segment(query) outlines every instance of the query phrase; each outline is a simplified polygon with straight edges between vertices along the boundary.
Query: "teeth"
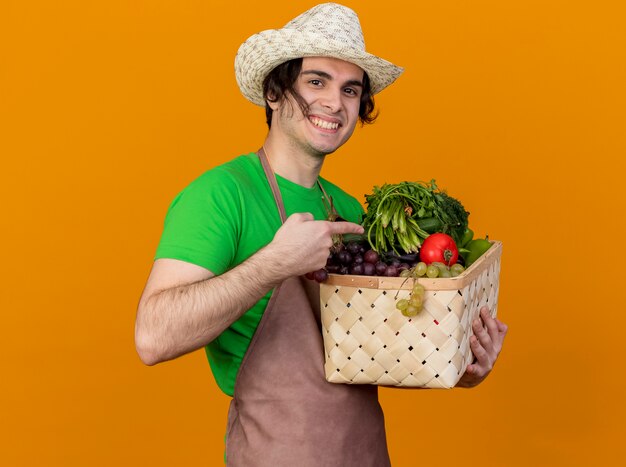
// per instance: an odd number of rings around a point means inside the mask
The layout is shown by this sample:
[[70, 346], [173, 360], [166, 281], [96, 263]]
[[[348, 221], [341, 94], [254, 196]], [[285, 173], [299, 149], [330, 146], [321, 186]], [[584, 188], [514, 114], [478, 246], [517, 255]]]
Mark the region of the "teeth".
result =
[[338, 128], [339, 124], [335, 122], [335, 123], [328, 122], [318, 118], [310, 118], [311, 122], [315, 125], [321, 128], [334, 130]]

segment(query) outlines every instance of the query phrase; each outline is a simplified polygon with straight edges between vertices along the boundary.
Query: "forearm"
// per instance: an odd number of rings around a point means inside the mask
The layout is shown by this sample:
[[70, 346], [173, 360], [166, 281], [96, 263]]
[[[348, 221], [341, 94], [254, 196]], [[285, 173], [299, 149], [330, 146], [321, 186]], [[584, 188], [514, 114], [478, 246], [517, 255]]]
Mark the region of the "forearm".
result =
[[171, 269], [153, 268], [138, 309], [135, 333], [136, 347], [142, 361], [149, 365], [174, 358], [202, 347], [212, 341], [249, 309], [272, 288], [288, 277], [297, 276], [323, 267], [326, 263], [334, 234], [363, 234], [363, 228], [355, 223], [315, 221], [310, 213], [297, 213], [290, 216], [275, 235], [273, 241], [240, 265], [221, 275], [211, 277], [211, 271], [195, 266], [203, 271], [184, 274], [181, 268], [175, 266]]
[[225, 273], [202, 281], [158, 291], [146, 298], [139, 306], [136, 328], [137, 349], [143, 362], [150, 365], [175, 358], [200, 348], [212, 341], [256, 303], [266, 293], [283, 280], [284, 272], [280, 263], [270, 246], [261, 250], [240, 265]]

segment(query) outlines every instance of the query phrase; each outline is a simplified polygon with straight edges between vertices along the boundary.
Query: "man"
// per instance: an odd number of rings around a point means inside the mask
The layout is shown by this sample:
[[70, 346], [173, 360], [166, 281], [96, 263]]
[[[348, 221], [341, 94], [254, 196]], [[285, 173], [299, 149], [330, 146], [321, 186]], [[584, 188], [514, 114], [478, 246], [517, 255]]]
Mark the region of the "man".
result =
[[[253, 35], [240, 47], [235, 64], [237, 80], [244, 97], [256, 104], [265, 106], [269, 131], [262, 149], [212, 169], [190, 184], [173, 202], [167, 216], [156, 259], [138, 308], [135, 345], [142, 360], [149, 366], [204, 347], [219, 388], [233, 397], [229, 411], [226, 450], [228, 465], [247, 466], [389, 466], [383, 418], [375, 386], [330, 384], [324, 380], [322, 343], [318, 325], [314, 284], [301, 275], [324, 267], [334, 234], [363, 233], [358, 223], [362, 212], [358, 201], [319, 176], [324, 159], [349, 139], [358, 121], [373, 122], [373, 96], [394, 81], [403, 69], [366, 52], [358, 19], [354, 11], [337, 4], [321, 4], [297, 17], [282, 28]], [[477, 359], [468, 369], [459, 385], [468, 387], [478, 384], [489, 372], [498, 355], [507, 328], [483, 312], [484, 324], [476, 323], [472, 348]], [[326, 207], [329, 199], [345, 222], [326, 222]]]

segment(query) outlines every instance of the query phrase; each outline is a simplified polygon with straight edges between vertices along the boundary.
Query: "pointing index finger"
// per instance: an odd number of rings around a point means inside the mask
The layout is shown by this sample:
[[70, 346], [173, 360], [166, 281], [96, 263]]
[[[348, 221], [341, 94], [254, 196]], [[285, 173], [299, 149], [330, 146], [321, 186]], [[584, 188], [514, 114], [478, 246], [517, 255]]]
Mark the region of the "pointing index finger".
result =
[[364, 229], [361, 225], [351, 222], [341, 221], [339, 222], [330, 222], [330, 229], [332, 234], [349, 234], [347, 233], [356, 234], [364, 234]]

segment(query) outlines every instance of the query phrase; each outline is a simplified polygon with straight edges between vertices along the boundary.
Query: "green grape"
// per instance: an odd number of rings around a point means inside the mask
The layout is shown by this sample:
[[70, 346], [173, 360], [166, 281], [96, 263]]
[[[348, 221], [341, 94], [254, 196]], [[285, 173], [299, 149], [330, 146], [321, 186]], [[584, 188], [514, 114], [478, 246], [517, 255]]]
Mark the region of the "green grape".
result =
[[440, 275], [439, 274], [440, 271], [438, 267], [431, 264], [432, 265], [428, 266], [426, 273], [427, 277], [432, 278], [436, 278]]
[[412, 295], [409, 301], [408, 302], [409, 306], [413, 306], [419, 309], [421, 309], [421, 308], [423, 304], [423, 296], [421, 295]]
[[417, 276], [421, 277], [425, 275], [428, 267], [425, 262], [418, 262], [416, 266], [415, 267], [415, 272]]
[[413, 287], [412, 291], [412, 295], [418, 295], [423, 296], [425, 292], [425, 288], [422, 284], [418, 283], [416, 283]]
[[452, 265], [450, 269], [450, 271], [452, 275], [452, 277], [455, 277], [461, 274], [465, 269], [461, 264], [457, 263], [453, 265]]
[[439, 272], [439, 277], [444, 278], [448, 278], [452, 277], [451, 272], [450, 270], [446, 268], [447, 269], [441, 269]]
[[417, 315], [421, 310], [416, 307], [412, 306], [409, 305], [406, 310], [404, 310], [401, 312], [404, 316], [409, 317], [413, 317]]
[[400, 273], [400, 277], [406, 278], [411, 276], [412, 274], [411, 270], [407, 269], [403, 269]]
[[400, 299], [396, 304], [396, 308], [401, 311], [402, 311], [406, 310], [409, 305], [409, 301], [406, 299]]

